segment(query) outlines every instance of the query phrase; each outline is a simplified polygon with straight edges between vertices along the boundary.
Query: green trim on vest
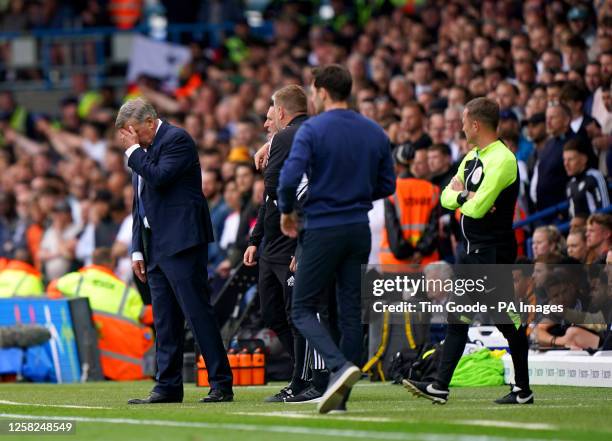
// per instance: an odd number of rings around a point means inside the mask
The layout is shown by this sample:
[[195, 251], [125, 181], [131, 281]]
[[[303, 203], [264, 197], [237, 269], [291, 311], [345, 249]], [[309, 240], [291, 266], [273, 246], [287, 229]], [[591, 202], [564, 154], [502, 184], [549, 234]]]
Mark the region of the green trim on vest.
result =
[[31, 296], [42, 297], [44, 294], [44, 286], [41, 278], [20, 270], [10, 269], [5, 269], [0, 274], [0, 298], [19, 297], [33, 297]]
[[57, 289], [67, 297], [87, 297], [94, 312], [121, 316], [138, 324], [143, 307], [141, 296], [133, 287], [126, 290], [126, 284], [117, 277], [94, 268], [90, 268], [83, 271], [66, 274], [57, 281]]

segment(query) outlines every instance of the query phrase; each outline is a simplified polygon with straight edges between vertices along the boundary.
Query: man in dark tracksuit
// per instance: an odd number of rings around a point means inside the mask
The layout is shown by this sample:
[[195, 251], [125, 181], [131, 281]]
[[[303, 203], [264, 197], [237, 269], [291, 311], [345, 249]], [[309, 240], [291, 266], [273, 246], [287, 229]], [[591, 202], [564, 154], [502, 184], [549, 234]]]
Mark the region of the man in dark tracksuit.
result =
[[[345, 404], [351, 389], [361, 376], [361, 370], [354, 365], [360, 363], [362, 350], [361, 298], [360, 294], [361, 265], [367, 264], [371, 241], [367, 212], [372, 208], [372, 201], [392, 194], [396, 189], [389, 140], [379, 125], [347, 108], [352, 86], [352, 77], [344, 66], [330, 65], [315, 70], [312, 88], [315, 107], [320, 114], [304, 123], [296, 134], [290, 154], [283, 167], [279, 181], [279, 208], [281, 212], [281, 231], [291, 237], [298, 237], [298, 221], [295, 209], [296, 191], [304, 173], [308, 176], [308, 197], [304, 205], [305, 223], [298, 240], [302, 249], [293, 293], [292, 316], [297, 328], [322, 357], [330, 371], [328, 387], [317, 408], [322, 413], [345, 409]], [[331, 283], [335, 277], [337, 284], [338, 325], [341, 333], [340, 348], [336, 346], [327, 328], [318, 320], [317, 315], [323, 293], [321, 289]]]
[[259, 258], [259, 290], [261, 310], [265, 325], [276, 333], [284, 348], [291, 356], [294, 361], [294, 369], [291, 383], [276, 394], [265, 400], [269, 402], [282, 402], [304, 390], [308, 384], [302, 379], [302, 375], [305, 353], [305, 341], [295, 329], [290, 319], [291, 294], [292, 290], [290, 263], [295, 254], [297, 241], [282, 234], [280, 227], [280, 213], [277, 207], [277, 190], [280, 171], [289, 154], [296, 131], [307, 118], [307, 96], [300, 86], [290, 85], [279, 90], [273, 95], [274, 107], [274, 121], [279, 131], [274, 136], [271, 142], [268, 161], [264, 174], [264, 182], [265, 186], [264, 201], [259, 211], [256, 225], [253, 229], [243, 261], [248, 267], [256, 264], [255, 256], [258, 249], [263, 243]]
[[[463, 129], [470, 144], [477, 146], [466, 155], [460, 165], [457, 173], [442, 193], [441, 202], [446, 209], [460, 209], [464, 248], [458, 257], [458, 271], [482, 277], [487, 264], [513, 264], [516, 258], [517, 246], [512, 226], [513, 217], [519, 190], [518, 168], [515, 156], [497, 137], [496, 130], [499, 118], [499, 107], [495, 102], [485, 98], [477, 98], [467, 104], [463, 116]], [[448, 398], [448, 389], [454, 370], [462, 355], [467, 341], [470, 318], [462, 314], [455, 317], [449, 314], [449, 322], [435, 381], [431, 383], [406, 380], [402, 383], [415, 395], [427, 398], [436, 403], [445, 404]], [[529, 387], [528, 364], [528, 342], [525, 325], [520, 324], [520, 318], [503, 311], [494, 311], [492, 318], [508, 342], [514, 366], [516, 384], [508, 395], [495, 401], [499, 404], [533, 404], [533, 394]], [[486, 275], [492, 279], [490, 295], [513, 298], [511, 271], [495, 270]]]

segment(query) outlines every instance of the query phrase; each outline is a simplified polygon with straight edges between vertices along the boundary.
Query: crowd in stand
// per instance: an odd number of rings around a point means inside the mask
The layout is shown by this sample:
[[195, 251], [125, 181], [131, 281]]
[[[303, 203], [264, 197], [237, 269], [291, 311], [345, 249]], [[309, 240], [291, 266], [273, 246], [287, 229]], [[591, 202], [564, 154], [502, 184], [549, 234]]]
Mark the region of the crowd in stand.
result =
[[[334, 18], [309, 22], [308, 2], [283, 2], [271, 8], [275, 36], [269, 41], [254, 37], [241, 20], [219, 48], [205, 48], [205, 42], [191, 41], [192, 61], [182, 69], [180, 88], [164, 91], [159, 80], [143, 76], [125, 90], [91, 90], [84, 75], [73, 76], [73, 93], [60, 102], [56, 114], [37, 114], [7, 91], [0, 94], [0, 257], [29, 259], [48, 281], [91, 261], [93, 249], [110, 246], [117, 261], [117, 273], [127, 281], [131, 276], [129, 256], [133, 189], [123, 150], [118, 147], [113, 121], [122, 97], [141, 95], [152, 102], [165, 120], [185, 128], [197, 142], [203, 177], [203, 191], [209, 203], [217, 240], [209, 249], [209, 276], [222, 282], [241, 260], [263, 198], [263, 179], [254, 165], [254, 155], [268, 139], [270, 98], [275, 90], [287, 84], [310, 85], [312, 66], [334, 63], [346, 64], [353, 76], [353, 108], [381, 125], [393, 143], [397, 160], [403, 148], [410, 151], [409, 173], [443, 188], [451, 179], [457, 164], [470, 148], [462, 131], [463, 106], [473, 97], [486, 96], [500, 103], [499, 136], [519, 160], [521, 189], [516, 219], [562, 204], [541, 219], [534, 232], [528, 226], [517, 232], [521, 253], [535, 260], [567, 255], [581, 262], [604, 262], [612, 242], [612, 215], [597, 212], [609, 206], [608, 185], [612, 161], [612, 1], [429, 1], [415, 11], [411, 6], [393, 7], [388, 1], [377, 7], [333, 1]], [[451, 262], [457, 244], [449, 212], [439, 220], [440, 255]], [[376, 263], [384, 221], [381, 206], [377, 204], [371, 214], [373, 243], [371, 263]], [[19, 16], [19, 1], [12, 1], [14, 12], [4, 12], [2, 24]], [[557, 226], [567, 222], [572, 226], [566, 239]]]

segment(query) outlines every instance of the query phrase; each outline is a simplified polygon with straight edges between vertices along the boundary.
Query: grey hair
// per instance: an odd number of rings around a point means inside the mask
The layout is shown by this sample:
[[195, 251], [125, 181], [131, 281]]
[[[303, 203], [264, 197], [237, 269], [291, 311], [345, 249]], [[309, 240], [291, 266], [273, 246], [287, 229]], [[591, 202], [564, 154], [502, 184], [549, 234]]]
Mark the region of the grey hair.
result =
[[142, 123], [148, 118], [157, 119], [157, 112], [151, 103], [142, 98], [137, 98], [126, 101], [120, 108], [116, 119], [115, 126], [118, 129], [123, 128], [126, 123], [129, 119], [133, 119], [137, 122]]
[[452, 267], [447, 262], [443, 261], [436, 261], [426, 265], [423, 270], [423, 272], [426, 278], [432, 278], [436, 279], [447, 280], [452, 278], [454, 274]]

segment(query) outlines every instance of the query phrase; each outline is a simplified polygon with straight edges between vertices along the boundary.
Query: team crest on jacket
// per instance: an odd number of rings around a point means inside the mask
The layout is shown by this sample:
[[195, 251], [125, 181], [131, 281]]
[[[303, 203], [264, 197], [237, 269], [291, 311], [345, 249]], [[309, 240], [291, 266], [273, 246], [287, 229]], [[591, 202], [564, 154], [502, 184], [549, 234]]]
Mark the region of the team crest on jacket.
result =
[[472, 184], [474, 185], [478, 185], [480, 182], [482, 178], [483, 172], [483, 167], [479, 165], [473, 173], [471, 179]]

